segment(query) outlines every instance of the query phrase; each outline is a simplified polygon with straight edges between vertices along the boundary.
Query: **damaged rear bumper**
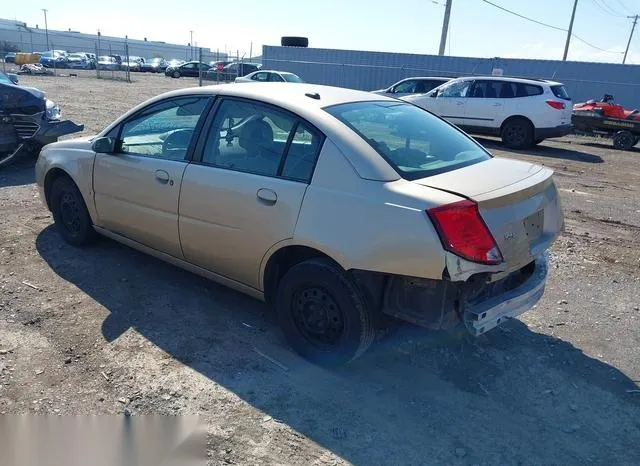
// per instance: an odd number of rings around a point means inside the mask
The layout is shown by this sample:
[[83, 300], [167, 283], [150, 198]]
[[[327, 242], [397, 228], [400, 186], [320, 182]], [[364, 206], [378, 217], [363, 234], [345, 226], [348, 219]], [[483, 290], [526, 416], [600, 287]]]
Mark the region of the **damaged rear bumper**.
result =
[[544, 293], [548, 271], [548, 258], [546, 254], [537, 259], [534, 263], [531, 275], [517, 287], [491, 295], [482, 301], [467, 303], [462, 310], [464, 323], [469, 331], [474, 335], [480, 335], [492, 329], [506, 320], [513, 318], [531, 309], [541, 298]]
[[[396, 276], [388, 277], [382, 298], [382, 311], [387, 314], [433, 330], [452, 328], [463, 323], [470, 333], [476, 336], [483, 334], [509, 319], [517, 316], [532, 308], [540, 299], [544, 292], [548, 270], [548, 257], [545, 253], [523, 267], [511, 272], [505, 271], [503, 267], [496, 267], [490, 271], [478, 269], [464, 274], [465, 279], [456, 281], [451, 279], [436, 280]], [[369, 289], [375, 288], [370, 284]]]

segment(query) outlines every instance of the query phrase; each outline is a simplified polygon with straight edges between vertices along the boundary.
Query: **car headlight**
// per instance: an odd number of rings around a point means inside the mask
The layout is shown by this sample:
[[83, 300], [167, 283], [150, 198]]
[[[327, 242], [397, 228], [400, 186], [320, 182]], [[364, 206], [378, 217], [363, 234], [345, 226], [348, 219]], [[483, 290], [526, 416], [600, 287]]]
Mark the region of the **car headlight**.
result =
[[46, 99], [46, 116], [48, 120], [59, 120], [61, 116], [60, 106], [56, 104], [56, 103], [49, 99]]

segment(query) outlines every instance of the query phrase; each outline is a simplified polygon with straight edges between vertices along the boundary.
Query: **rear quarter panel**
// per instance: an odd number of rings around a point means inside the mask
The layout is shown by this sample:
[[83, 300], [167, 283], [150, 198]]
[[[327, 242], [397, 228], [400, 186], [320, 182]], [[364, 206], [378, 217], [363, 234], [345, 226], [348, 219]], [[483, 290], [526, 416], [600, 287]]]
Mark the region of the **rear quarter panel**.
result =
[[426, 278], [441, 279], [445, 264], [445, 255], [438, 236], [425, 211], [432, 206], [458, 201], [459, 197], [401, 179], [394, 181], [373, 181], [360, 178], [336, 145], [327, 140], [318, 161], [312, 182], [307, 190], [303, 203], [292, 242], [296, 244], [309, 246], [324, 252], [335, 260], [345, 269], [356, 269]]

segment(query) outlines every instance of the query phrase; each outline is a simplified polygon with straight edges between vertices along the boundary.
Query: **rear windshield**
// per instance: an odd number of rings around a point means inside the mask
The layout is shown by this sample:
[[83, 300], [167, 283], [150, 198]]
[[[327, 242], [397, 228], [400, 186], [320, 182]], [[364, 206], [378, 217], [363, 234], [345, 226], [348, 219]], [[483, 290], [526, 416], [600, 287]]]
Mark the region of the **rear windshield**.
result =
[[563, 85], [555, 85], [550, 87], [554, 95], [558, 98], [566, 100], [571, 100], [571, 99], [566, 89]]
[[481, 146], [456, 128], [428, 112], [415, 106], [401, 102], [382, 102], [360, 102], [335, 105], [324, 109], [356, 132], [369, 144], [392, 166], [406, 179], [413, 180], [450, 171], [492, 158]]

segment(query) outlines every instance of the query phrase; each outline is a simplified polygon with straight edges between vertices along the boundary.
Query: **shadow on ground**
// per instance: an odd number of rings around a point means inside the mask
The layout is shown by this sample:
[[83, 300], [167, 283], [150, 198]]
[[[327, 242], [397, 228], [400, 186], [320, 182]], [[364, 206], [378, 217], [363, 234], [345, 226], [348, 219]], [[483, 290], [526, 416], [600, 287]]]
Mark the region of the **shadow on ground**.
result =
[[[625, 392], [637, 386], [616, 368], [589, 357], [570, 343], [531, 331], [517, 319], [477, 340], [445, 334], [432, 334], [411, 326], [402, 327], [391, 337], [387, 337], [360, 359], [343, 368], [330, 371], [310, 365], [284, 347], [282, 338], [264, 304], [105, 239], [84, 251], [63, 245], [51, 226], [37, 236], [37, 250], [52, 269], [111, 312], [101, 326], [104, 338], [111, 343], [130, 327], [173, 357], [276, 419], [353, 464], [581, 464], [640, 464], [640, 453], [636, 447], [640, 439], [640, 398]], [[278, 361], [287, 371], [259, 355], [254, 348]]]
[[496, 149], [504, 152], [523, 155], [532, 155], [536, 156], [556, 159], [560, 159], [590, 163], [603, 163], [603, 159], [597, 155], [582, 151], [549, 146], [543, 144], [533, 147], [521, 150], [510, 149], [503, 145], [500, 141], [492, 139], [480, 137], [474, 137], [475, 140], [488, 149]]
[[35, 182], [35, 174], [34, 170], [35, 164], [35, 160], [28, 158], [22, 158], [11, 162], [5, 167], [0, 167], [0, 188], [6, 187], [27, 185]]

